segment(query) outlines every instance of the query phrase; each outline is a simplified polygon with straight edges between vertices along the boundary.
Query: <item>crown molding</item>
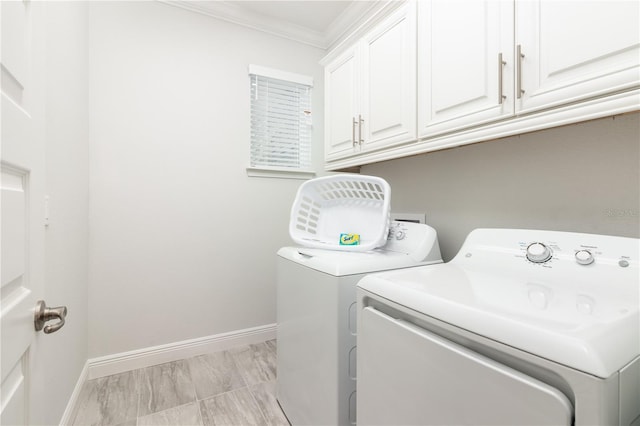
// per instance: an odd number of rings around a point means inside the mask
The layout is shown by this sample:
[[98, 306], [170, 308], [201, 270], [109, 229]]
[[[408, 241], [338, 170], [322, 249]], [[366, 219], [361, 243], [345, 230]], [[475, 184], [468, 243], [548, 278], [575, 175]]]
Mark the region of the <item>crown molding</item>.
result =
[[330, 25], [325, 35], [326, 47], [324, 48], [328, 50], [332, 49], [351, 34], [357, 30], [363, 23], [368, 21], [382, 9], [386, 7], [387, 1], [377, 0], [375, 1], [353, 1]]
[[157, 0], [163, 3], [250, 28], [298, 42], [326, 50], [335, 45], [365, 19], [376, 12], [386, 1], [354, 1], [335, 19], [326, 32], [321, 32], [298, 25], [285, 20], [275, 18], [256, 13], [240, 5], [243, 2], [231, 1], [201, 1], [179, 0]]
[[353, 45], [376, 25], [380, 23], [387, 16], [407, 2], [407, 0], [379, 0], [370, 2], [370, 7], [362, 11], [358, 19], [353, 21], [353, 25], [348, 28], [329, 45], [327, 55], [320, 60], [320, 65], [325, 66], [341, 54], [346, 49]]
[[207, 2], [183, 0], [159, 0], [160, 2], [229, 22], [299, 42], [323, 49], [326, 49], [325, 35], [317, 31], [302, 27], [286, 21], [259, 14], [251, 11], [230, 1], [207, 1]]

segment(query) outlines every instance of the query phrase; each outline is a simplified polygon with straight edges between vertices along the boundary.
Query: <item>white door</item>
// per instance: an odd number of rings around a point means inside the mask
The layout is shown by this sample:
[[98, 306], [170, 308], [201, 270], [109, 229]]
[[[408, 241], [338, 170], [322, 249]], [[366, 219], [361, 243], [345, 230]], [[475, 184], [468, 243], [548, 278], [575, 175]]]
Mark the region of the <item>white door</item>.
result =
[[418, 83], [419, 88], [418, 127], [420, 136], [430, 136], [492, 121], [512, 115], [514, 102], [513, 91], [513, 2], [483, 0], [479, 1], [459, 0], [436, 0], [428, 2], [419, 2]]
[[1, 30], [1, 145], [1, 270], [0, 274], [1, 294], [0, 298], [1, 348], [1, 406], [0, 423], [4, 425], [20, 425], [41, 423], [41, 417], [35, 404], [29, 404], [34, 395], [43, 394], [42, 363], [38, 348], [39, 338], [34, 328], [34, 307], [44, 292], [44, 197], [45, 180], [44, 113], [44, 47], [43, 2], [15, 1], [1, 1], [0, 6]]
[[639, 64], [640, 50], [640, 2], [631, 0], [614, 0], [581, 2], [550, 0], [516, 2], [516, 44], [522, 53], [520, 74], [522, 91], [515, 107], [520, 112], [528, 112], [631, 88], [640, 84]]
[[359, 152], [359, 146], [357, 142], [358, 118], [357, 103], [358, 99], [357, 48], [354, 46], [325, 67], [325, 156], [327, 160], [337, 159], [353, 153]]
[[361, 43], [362, 94], [361, 101], [362, 119], [360, 123], [363, 137], [363, 148], [368, 150], [380, 147], [388, 147], [396, 144], [415, 140], [416, 131], [416, 2], [409, 2], [391, 15], [364, 37]]

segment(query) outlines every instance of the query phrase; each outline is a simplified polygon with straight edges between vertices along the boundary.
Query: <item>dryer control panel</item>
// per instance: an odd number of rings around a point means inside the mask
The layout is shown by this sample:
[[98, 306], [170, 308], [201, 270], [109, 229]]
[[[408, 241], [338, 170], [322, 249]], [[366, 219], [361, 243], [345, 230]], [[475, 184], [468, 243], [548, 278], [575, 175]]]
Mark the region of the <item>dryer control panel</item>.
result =
[[632, 266], [638, 267], [640, 245], [638, 239], [603, 235], [539, 230], [495, 229], [477, 229], [470, 233], [456, 257], [465, 258], [473, 263], [490, 266], [498, 263], [504, 266], [511, 265], [515, 267], [524, 263], [532, 267], [551, 268], [569, 272], [575, 269], [627, 269]]

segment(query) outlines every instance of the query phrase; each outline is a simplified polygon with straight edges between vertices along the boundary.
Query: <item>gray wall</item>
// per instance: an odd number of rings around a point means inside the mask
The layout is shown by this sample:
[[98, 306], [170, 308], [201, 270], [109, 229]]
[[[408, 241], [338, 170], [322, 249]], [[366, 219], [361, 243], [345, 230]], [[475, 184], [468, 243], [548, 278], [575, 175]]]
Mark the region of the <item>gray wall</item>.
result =
[[444, 260], [448, 261], [456, 254], [468, 233], [473, 229], [483, 227], [544, 229], [635, 237], [640, 237], [639, 213], [640, 201], [640, 136], [639, 113], [633, 113], [567, 126], [396, 160], [369, 165], [362, 168], [361, 173], [386, 178], [392, 187], [392, 212], [427, 212], [427, 222], [437, 230]]
[[[290, 209], [300, 180], [248, 177], [250, 124], [248, 64], [255, 64], [314, 77], [313, 104], [314, 146], [322, 148], [323, 68], [318, 64], [325, 51], [158, 2], [91, 2], [89, 7], [90, 167], [89, 310], [89, 358], [275, 323], [276, 317], [276, 250], [290, 243], [287, 230]], [[316, 147], [314, 154], [316, 171], [322, 169], [322, 155]]]

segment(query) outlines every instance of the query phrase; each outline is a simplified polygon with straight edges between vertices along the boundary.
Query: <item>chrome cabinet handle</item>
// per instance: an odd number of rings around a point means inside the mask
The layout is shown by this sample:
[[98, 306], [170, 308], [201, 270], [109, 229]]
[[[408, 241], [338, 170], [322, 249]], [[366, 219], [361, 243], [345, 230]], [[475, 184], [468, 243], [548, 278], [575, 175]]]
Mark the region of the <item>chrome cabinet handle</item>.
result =
[[[34, 324], [36, 332], [44, 329], [44, 334], [49, 334], [57, 331], [64, 326], [67, 313], [67, 307], [63, 306], [52, 308], [48, 308], [43, 300], [39, 300], [36, 304], [34, 319]], [[45, 326], [45, 323], [58, 318], [59, 321], [52, 325]]]
[[503, 68], [505, 64], [506, 66], [506, 61], [503, 60], [503, 54], [499, 52], [498, 57], [498, 104], [502, 104], [505, 99], [506, 99], [506, 95], [503, 94]]
[[355, 118], [356, 117], [353, 117], [352, 126], [352, 146], [354, 146], [355, 148], [357, 141], [356, 143], [355, 134], [355, 129], [357, 122]]
[[362, 129], [364, 121], [364, 120], [360, 114], [359, 113], [358, 119], [359, 117], [359, 124], [358, 129], [359, 127], [358, 134], [358, 143], [361, 145], [364, 141], [362, 138]]
[[518, 69], [517, 76], [517, 82], [516, 91], [517, 99], [521, 99], [522, 95], [526, 92], [522, 88], [522, 60], [525, 56], [521, 51], [521, 46], [519, 43], [517, 46], [517, 53], [516, 51]]

